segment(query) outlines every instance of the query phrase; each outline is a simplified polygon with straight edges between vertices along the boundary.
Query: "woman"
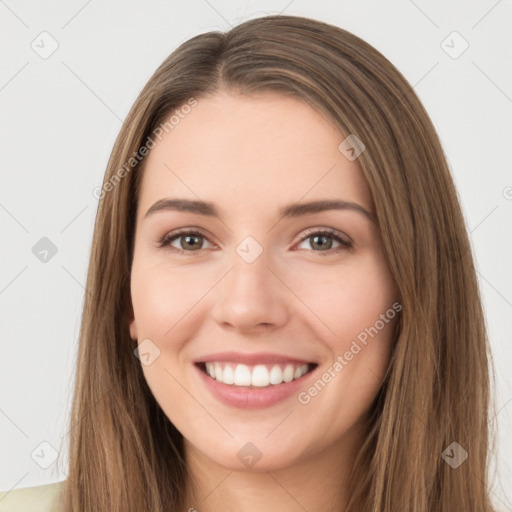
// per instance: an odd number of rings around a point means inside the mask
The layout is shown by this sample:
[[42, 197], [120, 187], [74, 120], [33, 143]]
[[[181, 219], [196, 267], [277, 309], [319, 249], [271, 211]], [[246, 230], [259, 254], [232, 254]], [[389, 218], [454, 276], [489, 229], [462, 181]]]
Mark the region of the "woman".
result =
[[221, 510], [444, 511], [492, 511], [487, 478], [490, 356], [472, 256], [457, 196], [438, 137], [416, 94], [393, 65], [371, 46], [345, 30], [317, 21], [293, 16], [270, 16], [245, 22], [224, 34], [211, 32], [189, 39], [164, 61], [135, 101], [115, 144], [100, 191], [82, 322], [70, 441], [70, 467], [59, 504], [61, 511]]

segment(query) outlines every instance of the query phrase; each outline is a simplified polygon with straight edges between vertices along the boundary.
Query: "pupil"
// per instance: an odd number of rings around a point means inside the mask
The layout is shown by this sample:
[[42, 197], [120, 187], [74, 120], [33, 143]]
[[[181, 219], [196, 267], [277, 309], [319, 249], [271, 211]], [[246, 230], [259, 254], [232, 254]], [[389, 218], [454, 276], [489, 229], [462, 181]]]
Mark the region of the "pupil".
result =
[[[316, 240], [320, 239], [324, 239], [324, 240], [329, 238], [329, 236], [323, 235], [317, 236], [319, 235], [315, 236], [312, 238], [316, 241], [313, 243], [317, 243]], [[328, 243], [320, 243], [319, 245], [321, 248], [326, 246], [327, 244], [327, 248], [330, 248], [330, 244]]]
[[[196, 239], [196, 240], [200, 237], [194, 236], [187, 235], [187, 236], [183, 237], [186, 239], [186, 243], [189, 244], [191, 239]], [[192, 245], [194, 245], [193, 242]]]

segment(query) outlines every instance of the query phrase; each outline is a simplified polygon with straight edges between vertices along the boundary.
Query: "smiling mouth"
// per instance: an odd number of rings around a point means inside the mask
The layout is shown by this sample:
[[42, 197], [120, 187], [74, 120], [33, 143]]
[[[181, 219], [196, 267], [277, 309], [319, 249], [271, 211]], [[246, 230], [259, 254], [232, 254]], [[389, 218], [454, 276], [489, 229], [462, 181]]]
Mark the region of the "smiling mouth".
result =
[[319, 365], [315, 363], [298, 364], [294, 363], [280, 364], [263, 364], [249, 365], [218, 361], [220, 362], [203, 362], [195, 363], [204, 373], [213, 379], [221, 383], [235, 387], [262, 388], [276, 386], [284, 383], [288, 383], [299, 379], [313, 371]]

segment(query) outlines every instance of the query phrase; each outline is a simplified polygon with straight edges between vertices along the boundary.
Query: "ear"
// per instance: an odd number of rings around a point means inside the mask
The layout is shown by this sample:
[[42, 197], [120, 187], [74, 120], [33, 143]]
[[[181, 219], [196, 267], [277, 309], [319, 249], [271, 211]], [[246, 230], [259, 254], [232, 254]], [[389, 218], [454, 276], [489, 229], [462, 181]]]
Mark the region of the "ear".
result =
[[136, 323], [135, 319], [134, 319], [130, 321], [130, 335], [133, 341], [135, 341], [138, 339]]
[[128, 318], [129, 316], [129, 324], [130, 336], [134, 342], [138, 340], [138, 331], [136, 321], [135, 319], [132, 305], [130, 303], [129, 313]]

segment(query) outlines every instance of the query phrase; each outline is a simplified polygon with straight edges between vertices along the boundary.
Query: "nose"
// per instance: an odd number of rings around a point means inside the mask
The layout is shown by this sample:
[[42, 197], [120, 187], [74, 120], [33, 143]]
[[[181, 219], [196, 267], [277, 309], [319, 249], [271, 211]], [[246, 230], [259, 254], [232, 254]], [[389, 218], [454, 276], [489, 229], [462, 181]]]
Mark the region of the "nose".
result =
[[242, 332], [248, 332], [256, 330], [276, 328], [285, 324], [289, 316], [290, 306], [293, 295], [283, 282], [287, 281], [273, 265], [267, 251], [263, 251], [253, 262], [246, 261], [236, 252], [230, 262], [232, 266], [216, 288], [215, 304], [211, 313], [217, 324]]

